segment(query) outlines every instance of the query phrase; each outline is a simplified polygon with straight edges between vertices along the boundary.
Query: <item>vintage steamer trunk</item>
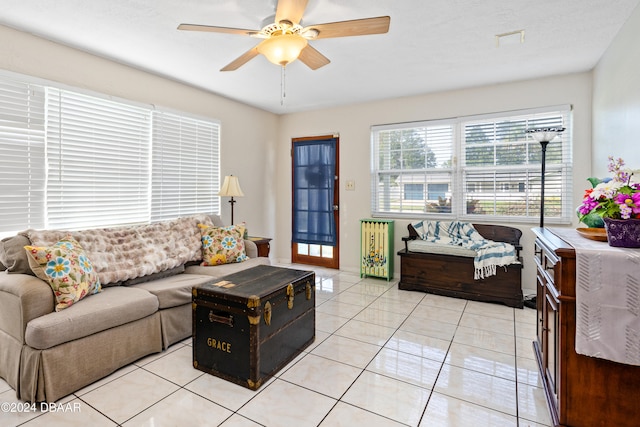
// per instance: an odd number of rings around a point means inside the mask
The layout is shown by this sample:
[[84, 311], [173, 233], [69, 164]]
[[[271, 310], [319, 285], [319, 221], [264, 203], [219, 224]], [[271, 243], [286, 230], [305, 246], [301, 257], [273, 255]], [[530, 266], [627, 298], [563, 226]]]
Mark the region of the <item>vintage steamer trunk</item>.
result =
[[315, 272], [262, 265], [226, 276], [217, 281], [193, 288], [193, 364], [195, 368], [254, 390], [258, 389], [262, 384], [309, 346], [315, 340]]

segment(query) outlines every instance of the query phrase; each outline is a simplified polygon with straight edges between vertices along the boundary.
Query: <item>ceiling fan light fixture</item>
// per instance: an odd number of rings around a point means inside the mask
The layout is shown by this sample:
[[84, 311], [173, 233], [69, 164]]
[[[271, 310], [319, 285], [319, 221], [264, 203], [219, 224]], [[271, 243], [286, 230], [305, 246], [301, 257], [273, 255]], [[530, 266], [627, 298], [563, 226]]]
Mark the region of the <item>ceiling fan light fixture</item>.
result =
[[280, 35], [272, 34], [272, 36], [261, 43], [257, 48], [259, 53], [265, 56], [268, 60], [274, 64], [284, 66], [296, 60], [299, 56], [301, 52], [308, 44], [307, 40], [298, 34], [284, 34]]

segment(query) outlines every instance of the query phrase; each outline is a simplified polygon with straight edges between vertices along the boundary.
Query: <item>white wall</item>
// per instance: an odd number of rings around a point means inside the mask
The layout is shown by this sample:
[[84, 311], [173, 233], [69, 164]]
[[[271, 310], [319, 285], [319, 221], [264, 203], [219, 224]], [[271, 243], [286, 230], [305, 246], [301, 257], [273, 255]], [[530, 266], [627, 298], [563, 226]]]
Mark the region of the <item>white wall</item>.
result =
[[[584, 188], [581, 184], [590, 175], [591, 151], [591, 73], [581, 73], [571, 75], [410, 97], [323, 110], [284, 115], [280, 120], [277, 156], [277, 237], [272, 246], [278, 261], [290, 261], [291, 217], [291, 164], [290, 151], [292, 138], [336, 133], [340, 134], [340, 267], [345, 270], [358, 271], [359, 247], [359, 219], [370, 217], [370, 125], [435, 119], [563, 104], [573, 104], [573, 130], [575, 170], [573, 199], [576, 206], [581, 198]], [[538, 224], [513, 224], [523, 230], [523, 240], [525, 263], [523, 288], [531, 294], [535, 288], [535, 269], [533, 263], [533, 236], [530, 229]], [[396, 220], [395, 235], [396, 251], [401, 248], [401, 237], [407, 234], [406, 230], [407, 220]], [[346, 191], [344, 187], [347, 180], [355, 180], [356, 191]], [[399, 260], [396, 255], [395, 268], [399, 272]]]
[[[275, 187], [273, 165], [278, 119], [276, 115], [173, 81], [39, 38], [0, 25], [0, 69], [24, 74], [142, 103], [165, 107], [219, 120], [221, 124], [221, 176], [232, 174], [239, 177], [245, 197], [237, 199], [234, 211], [235, 222], [246, 221], [250, 232], [257, 235], [271, 236], [275, 235], [275, 197], [267, 190]], [[222, 198], [222, 218], [226, 223], [230, 222], [230, 205], [227, 198]]]
[[595, 176], [608, 176], [607, 167], [607, 156], [622, 157], [630, 168], [640, 169], [640, 94], [640, 49], [637, 44], [640, 39], [640, 6], [635, 9], [603, 56], [594, 70], [593, 99], [593, 161], [592, 166]]

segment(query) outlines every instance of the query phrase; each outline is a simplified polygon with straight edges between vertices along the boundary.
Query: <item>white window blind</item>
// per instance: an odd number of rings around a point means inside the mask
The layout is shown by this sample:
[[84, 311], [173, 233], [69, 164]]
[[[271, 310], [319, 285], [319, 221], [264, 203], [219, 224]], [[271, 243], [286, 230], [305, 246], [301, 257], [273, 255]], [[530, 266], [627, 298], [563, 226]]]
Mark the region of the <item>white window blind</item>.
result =
[[219, 187], [219, 124], [208, 120], [199, 120], [156, 110], [153, 114], [153, 134], [152, 161], [154, 166], [152, 174], [152, 191], [151, 222], [197, 213], [219, 213], [219, 202], [217, 194]]
[[44, 87], [4, 78], [0, 82], [0, 233], [29, 228], [42, 228], [45, 223], [44, 197], [45, 191], [45, 164]]
[[462, 215], [479, 216], [490, 216], [494, 218], [520, 218], [531, 222], [540, 217], [541, 173], [541, 145], [525, 132], [529, 129], [545, 127], [565, 127], [566, 131], [559, 135], [548, 145], [546, 155], [545, 194], [545, 218], [554, 219], [558, 222], [568, 222], [573, 209], [571, 205], [572, 170], [570, 109], [534, 112], [468, 120], [461, 123], [464, 137], [462, 141], [462, 186], [461, 197], [464, 202]]
[[442, 197], [450, 192], [453, 183], [453, 170], [452, 166], [454, 129], [452, 123], [426, 122], [417, 122], [408, 124], [375, 126], [372, 133], [373, 149], [373, 175], [372, 210], [376, 214], [398, 213], [451, 212], [451, 207]]
[[542, 127], [565, 127], [566, 131], [547, 146], [545, 185], [545, 216], [550, 222], [563, 223], [569, 222], [574, 209], [571, 205], [572, 183], [572, 153], [571, 110], [569, 105], [443, 120], [372, 126], [372, 216], [428, 216], [474, 220], [500, 220], [533, 222], [539, 218], [541, 185], [541, 147], [525, 130]]
[[47, 88], [47, 148], [48, 176], [46, 197], [48, 228], [86, 228], [145, 222], [149, 221], [150, 131], [150, 110], [137, 107], [127, 104], [53, 88]]

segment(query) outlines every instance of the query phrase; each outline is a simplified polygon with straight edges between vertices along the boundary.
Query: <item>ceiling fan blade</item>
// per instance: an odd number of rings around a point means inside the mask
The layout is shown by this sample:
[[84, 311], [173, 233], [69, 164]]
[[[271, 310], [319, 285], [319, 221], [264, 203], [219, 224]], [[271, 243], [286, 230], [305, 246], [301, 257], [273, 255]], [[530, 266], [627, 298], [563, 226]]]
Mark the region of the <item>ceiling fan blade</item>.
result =
[[298, 59], [306, 65], [313, 70], [315, 70], [330, 63], [330, 60], [327, 58], [317, 50], [308, 44], [301, 52]]
[[283, 20], [289, 20], [294, 24], [298, 24], [302, 18], [308, 2], [308, 0], [278, 0], [277, 8], [276, 11], [275, 22], [278, 23]]
[[302, 33], [309, 32], [318, 31], [317, 37], [311, 37], [311, 39], [332, 38], [376, 34], [380, 34], [388, 32], [390, 23], [390, 16], [382, 16], [378, 17], [361, 19], [328, 23], [308, 26], [303, 29]]
[[260, 30], [253, 30], [234, 28], [214, 26], [201, 25], [193, 24], [186, 24], [182, 23], [177, 28], [180, 30], [192, 31], [211, 32], [232, 34], [247, 35], [252, 35], [258, 32]]
[[249, 50], [221, 69], [220, 71], [233, 71], [237, 69], [258, 55], [260, 54], [257, 49], [257, 45]]

